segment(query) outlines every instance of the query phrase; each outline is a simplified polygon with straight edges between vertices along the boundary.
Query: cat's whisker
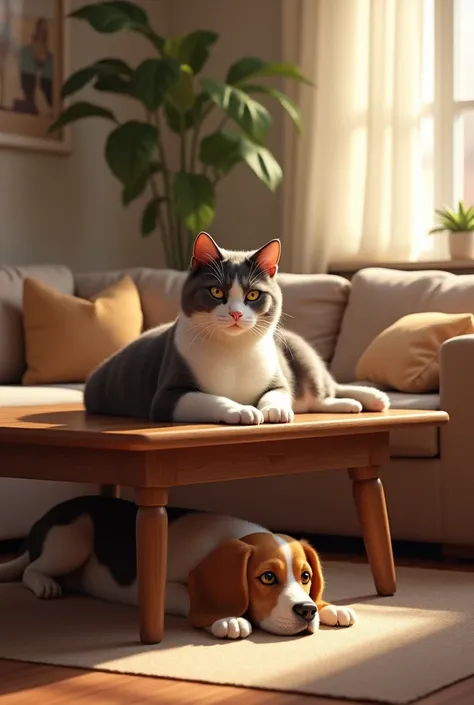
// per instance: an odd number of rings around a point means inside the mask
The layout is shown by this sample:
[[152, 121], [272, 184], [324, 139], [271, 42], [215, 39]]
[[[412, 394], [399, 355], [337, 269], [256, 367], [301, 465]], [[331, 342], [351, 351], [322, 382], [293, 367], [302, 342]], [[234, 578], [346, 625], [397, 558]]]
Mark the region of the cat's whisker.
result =
[[207, 264], [218, 280], [222, 284], [224, 280], [224, 272], [223, 265], [221, 260], [217, 260], [208, 253], [205, 258]]
[[[201, 327], [200, 326], [196, 336], [189, 342], [191, 346], [198, 341], [202, 335], [202, 342], [206, 339], [206, 335], [210, 329], [215, 329], [217, 325], [213, 322], [209, 322], [207, 326]], [[197, 324], [191, 327], [193, 331], [198, 329]]]

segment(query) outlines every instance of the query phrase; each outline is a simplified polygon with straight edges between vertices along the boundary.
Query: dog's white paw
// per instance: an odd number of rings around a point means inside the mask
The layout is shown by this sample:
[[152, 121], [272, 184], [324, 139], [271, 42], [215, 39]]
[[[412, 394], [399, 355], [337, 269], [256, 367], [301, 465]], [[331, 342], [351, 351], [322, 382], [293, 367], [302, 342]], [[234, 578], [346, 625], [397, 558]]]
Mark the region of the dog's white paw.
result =
[[320, 623], [327, 626], [333, 626], [346, 627], [350, 626], [356, 622], [356, 612], [351, 608], [333, 605], [326, 605], [319, 610], [319, 615]]
[[230, 425], [257, 425], [263, 423], [264, 419], [262, 412], [254, 406], [248, 405], [233, 404], [222, 408], [221, 412], [219, 415], [219, 421]]
[[218, 638], [225, 639], [235, 639], [248, 637], [252, 632], [252, 627], [249, 621], [240, 617], [229, 617], [217, 620], [209, 627], [209, 631]]
[[287, 407], [281, 407], [274, 405], [269, 405], [263, 407], [260, 409], [263, 415], [264, 421], [266, 423], [292, 423], [294, 420], [294, 413], [292, 409]]
[[38, 599], [53, 599], [61, 597], [62, 593], [62, 589], [59, 583], [54, 578], [35, 571], [26, 571], [23, 580], [24, 584], [31, 589]]

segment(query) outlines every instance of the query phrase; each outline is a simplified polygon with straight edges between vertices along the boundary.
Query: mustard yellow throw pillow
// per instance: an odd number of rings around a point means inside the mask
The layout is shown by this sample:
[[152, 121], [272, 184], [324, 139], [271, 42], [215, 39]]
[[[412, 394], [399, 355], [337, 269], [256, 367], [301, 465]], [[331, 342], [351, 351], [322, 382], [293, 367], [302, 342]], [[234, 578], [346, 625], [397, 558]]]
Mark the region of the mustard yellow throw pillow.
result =
[[58, 383], [75, 383], [84, 382], [91, 371], [102, 361], [139, 336], [142, 329], [143, 317], [138, 290], [130, 277], [126, 276], [95, 296], [91, 301], [64, 294], [32, 278], [25, 278], [23, 289], [23, 319], [27, 367], [22, 380], [24, 385]]
[[406, 393], [424, 393], [439, 390], [439, 350], [442, 343], [453, 337], [474, 333], [474, 317], [470, 314], [450, 314], [435, 312], [425, 312], [404, 316], [379, 334], [367, 348], [360, 358], [356, 367], [356, 376], [358, 380], [364, 380]]

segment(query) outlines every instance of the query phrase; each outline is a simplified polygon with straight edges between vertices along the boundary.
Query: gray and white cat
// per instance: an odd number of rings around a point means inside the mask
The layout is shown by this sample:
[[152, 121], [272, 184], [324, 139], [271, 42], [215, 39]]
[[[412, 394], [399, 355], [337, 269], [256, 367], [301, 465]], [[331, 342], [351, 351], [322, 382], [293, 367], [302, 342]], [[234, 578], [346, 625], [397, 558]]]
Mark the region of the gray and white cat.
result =
[[90, 376], [85, 387], [85, 406], [89, 413], [145, 418], [157, 422], [251, 424], [292, 422], [296, 413], [382, 411], [390, 407], [387, 395], [377, 389], [336, 383], [316, 351], [299, 336], [280, 327], [282, 312], [282, 293], [276, 278], [280, 256], [280, 241], [272, 240], [254, 253], [221, 250], [207, 233], [200, 233], [195, 240], [191, 267], [182, 290], [180, 314], [176, 320], [147, 332], [101, 364]]

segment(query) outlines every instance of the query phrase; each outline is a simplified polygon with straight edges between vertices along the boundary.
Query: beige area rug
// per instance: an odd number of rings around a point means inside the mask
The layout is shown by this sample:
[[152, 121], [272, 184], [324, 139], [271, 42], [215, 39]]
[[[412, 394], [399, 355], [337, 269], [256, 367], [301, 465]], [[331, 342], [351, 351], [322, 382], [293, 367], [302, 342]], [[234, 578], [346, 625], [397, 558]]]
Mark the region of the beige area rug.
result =
[[369, 568], [365, 565], [327, 562], [327, 599], [356, 607], [360, 621], [349, 629], [323, 629], [311, 636], [283, 638], [256, 631], [247, 641], [221, 642], [207, 634], [190, 628], [185, 619], [167, 619], [165, 639], [161, 645], [148, 647], [137, 644], [137, 614], [136, 609], [97, 601], [90, 598], [71, 596], [51, 602], [40, 601], [20, 585], [0, 585], [0, 658], [205, 682], [355, 699], [368, 699], [392, 703], [407, 703], [474, 673], [474, 573], [453, 572], [406, 568], [398, 569], [398, 594], [391, 598], [375, 597]]

